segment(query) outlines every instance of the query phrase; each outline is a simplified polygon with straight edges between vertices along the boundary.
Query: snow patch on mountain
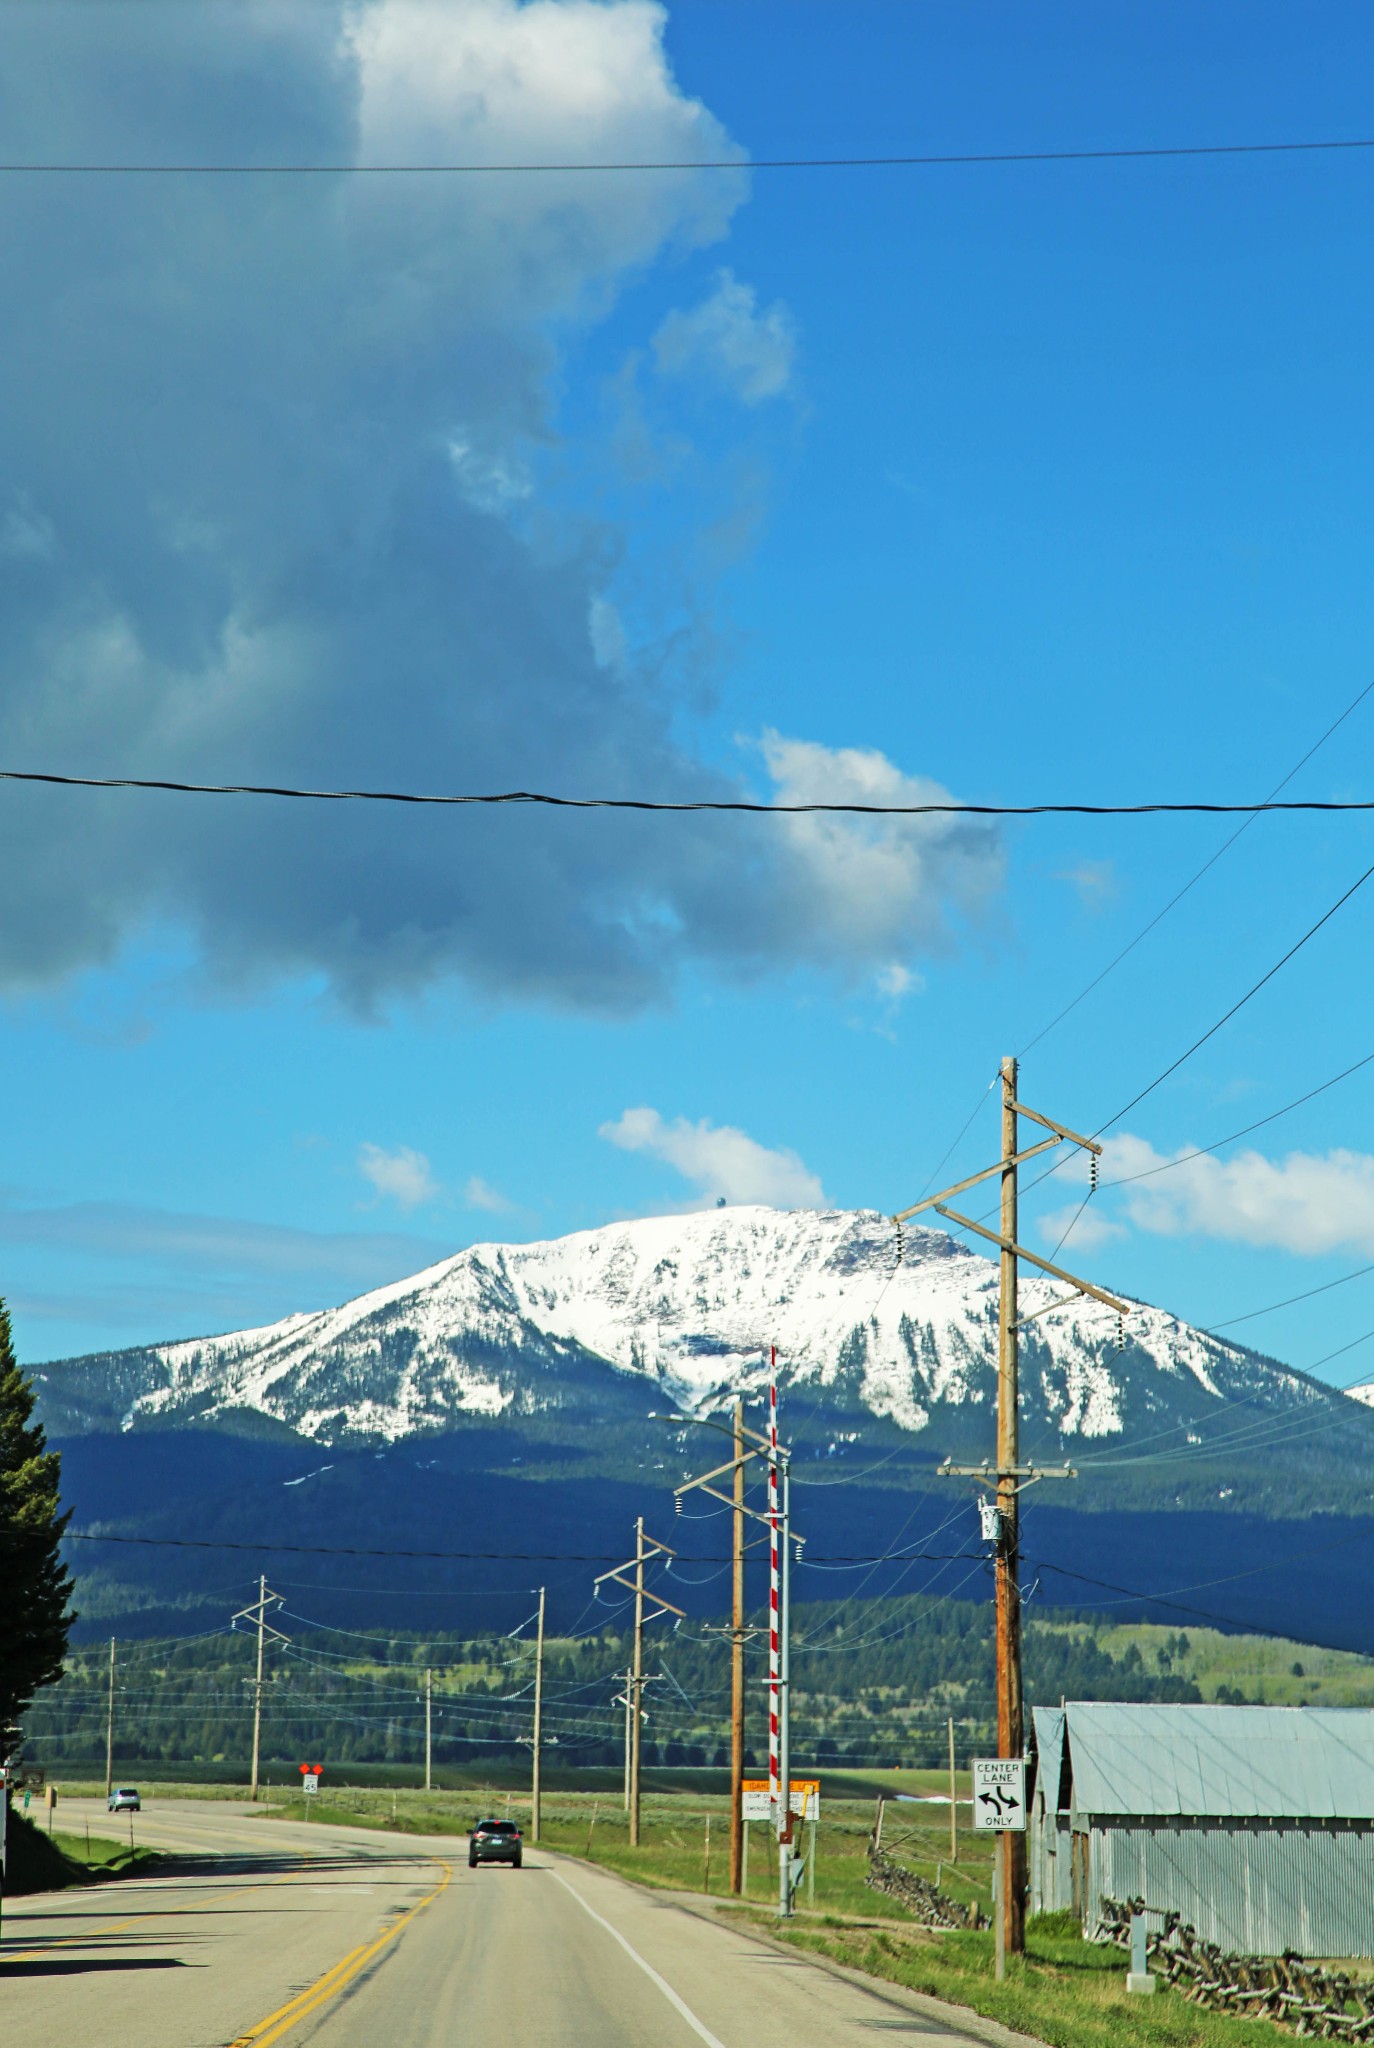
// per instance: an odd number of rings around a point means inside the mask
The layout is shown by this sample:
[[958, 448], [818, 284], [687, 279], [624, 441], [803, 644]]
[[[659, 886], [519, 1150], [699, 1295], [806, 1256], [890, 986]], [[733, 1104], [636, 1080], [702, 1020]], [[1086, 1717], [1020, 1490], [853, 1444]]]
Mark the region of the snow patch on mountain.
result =
[[[889, 1220], [875, 1213], [740, 1207], [620, 1223], [533, 1245], [477, 1245], [417, 1275], [320, 1314], [296, 1314], [268, 1327], [157, 1347], [129, 1418], [253, 1408], [325, 1441], [345, 1432], [394, 1439], [468, 1415], [520, 1415], [561, 1404], [573, 1369], [603, 1368], [648, 1382], [662, 1401], [700, 1412], [767, 1383], [772, 1345], [782, 1379], [919, 1432], [939, 1407], [993, 1404], [997, 1348], [997, 1268], [940, 1230], [909, 1230], [901, 1247]], [[1038, 1369], [1046, 1418], [1064, 1439], [1109, 1439], [1123, 1430], [1128, 1389], [1116, 1313], [1084, 1297], [1059, 1307], [1062, 1283], [1025, 1276], [1019, 1297], [1022, 1316], [1049, 1309], [1023, 1328], [1023, 1388]], [[1235, 1391], [1236, 1353], [1160, 1310], [1138, 1305], [1125, 1321], [1134, 1382], [1143, 1374], [1161, 1396], [1172, 1381], [1214, 1397]]]

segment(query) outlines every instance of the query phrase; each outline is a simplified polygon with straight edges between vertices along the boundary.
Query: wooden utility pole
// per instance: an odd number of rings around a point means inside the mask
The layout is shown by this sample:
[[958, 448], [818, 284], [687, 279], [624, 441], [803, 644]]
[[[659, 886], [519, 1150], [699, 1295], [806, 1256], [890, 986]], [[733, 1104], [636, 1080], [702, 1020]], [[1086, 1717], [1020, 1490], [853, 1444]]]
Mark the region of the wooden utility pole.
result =
[[260, 1753], [260, 1732], [264, 1655], [266, 1597], [265, 1576], [260, 1576], [260, 1593], [257, 1611], [257, 1645], [250, 1799], [256, 1803], [258, 1796]]
[[957, 1862], [958, 1851], [957, 1828], [955, 1749], [954, 1718], [950, 1716], [948, 1722], [950, 1832], [950, 1862]]
[[[1018, 1166], [1017, 1061], [1010, 1057], [1001, 1062], [1002, 1122], [1001, 1225], [996, 1499], [1000, 1517], [995, 1559], [998, 1756], [1009, 1760], [1022, 1757], [1024, 1746], [1021, 1621], [1019, 1587], [1019, 1342], [1018, 1319]], [[1002, 1874], [1000, 1906], [1006, 1952], [1024, 1952], [1026, 1889], [1025, 1834], [1006, 1832], [999, 1839]]]
[[531, 1840], [537, 1844], [540, 1840], [541, 1818], [541, 1763], [542, 1699], [545, 1611], [545, 1588], [539, 1588], [532, 1751]]
[[742, 1805], [745, 1729], [744, 1653], [745, 1645], [744, 1583], [745, 1528], [745, 1472], [743, 1402], [737, 1400], [734, 1411], [733, 1562], [732, 1587], [731, 1804], [729, 1879], [731, 1894], [740, 1895], [743, 1885], [744, 1828]]
[[[645, 1587], [645, 1565], [657, 1558], [671, 1559], [677, 1553], [656, 1539], [645, 1536], [642, 1516], [636, 1520], [636, 1550], [629, 1561], [597, 1576], [595, 1583], [598, 1588], [610, 1580], [634, 1594], [635, 1612], [632, 1664], [627, 1682], [629, 1846], [638, 1848], [640, 1837], [640, 1793], [644, 1686], [649, 1680], [643, 1670], [643, 1629], [646, 1620], [653, 1621], [666, 1612], [685, 1619], [685, 1611], [664, 1599], [662, 1595]], [[645, 1601], [652, 1605], [646, 1616]], [[633, 1569], [633, 1579], [626, 1576]]]
[[112, 1636], [109, 1647], [107, 1714], [106, 1775], [106, 1787], [107, 1805], [112, 1791], [112, 1775], [116, 1641]]
[[426, 1667], [425, 1674], [425, 1789], [428, 1794], [432, 1788], [432, 1667]]
[[269, 1638], [275, 1643], [286, 1645], [289, 1639], [280, 1631], [266, 1623], [265, 1616], [270, 1607], [281, 1605], [281, 1597], [267, 1590], [265, 1576], [260, 1576], [258, 1601], [233, 1615], [231, 1627], [237, 1628], [239, 1623], [249, 1621], [255, 1622], [257, 1639], [254, 1702], [250, 1797], [255, 1803], [258, 1797], [259, 1781], [261, 1718], [265, 1643]]
[[[1001, 1062], [1002, 1138], [1000, 1159], [936, 1195], [929, 1196], [891, 1218], [899, 1230], [910, 1217], [929, 1209], [997, 1246], [1000, 1254], [997, 1440], [996, 1466], [956, 1466], [947, 1459], [938, 1469], [943, 1476], [970, 1476], [995, 1491], [996, 1676], [998, 1756], [1014, 1760], [1024, 1754], [1024, 1731], [1019, 1580], [1019, 1493], [1028, 1485], [1046, 1477], [1075, 1477], [1074, 1468], [1023, 1466], [1019, 1460], [1019, 1330], [1021, 1323], [1067, 1306], [1078, 1296], [1091, 1297], [1117, 1312], [1124, 1343], [1124, 1318], [1131, 1306], [1021, 1245], [1017, 1239], [1019, 1165], [1063, 1143], [1072, 1143], [1091, 1155], [1094, 1187], [1101, 1145], [1017, 1100], [1018, 1062], [1008, 1057]], [[999, 1954], [1025, 1951], [1026, 1862], [1024, 1833], [1002, 1832], [997, 1851], [995, 1913]], [[950, 1198], [996, 1175], [1001, 1181], [1000, 1229], [996, 1231], [948, 1206]], [[1018, 1299], [1018, 1264], [1021, 1260], [1070, 1287], [1071, 1293], [1021, 1316]], [[1020, 1151], [1018, 1129], [1023, 1116], [1052, 1134]], [[951, 1856], [955, 1855], [952, 1729], [951, 1721]]]
[[[674, 1488], [676, 1509], [681, 1514], [684, 1495], [699, 1489], [732, 1510], [732, 1613], [729, 1631], [732, 1647], [731, 1791], [730, 1887], [733, 1894], [741, 1894], [747, 1881], [747, 1839], [742, 1811], [745, 1719], [744, 1656], [746, 1642], [753, 1632], [745, 1624], [745, 1519], [750, 1516], [770, 1531], [770, 1542], [776, 1551], [778, 1532], [774, 1513], [763, 1514], [745, 1506], [745, 1467], [751, 1458], [769, 1458], [777, 1449], [772, 1436], [745, 1427], [743, 1401], [736, 1401], [732, 1430], [710, 1418], [671, 1415], [662, 1419], [718, 1430], [732, 1437], [732, 1459]], [[730, 1494], [723, 1492], [718, 1483], [729, 1472], [734, 1480]]]
[[638, 1517], [636, 1523], [635, 1587], [634, 1633], [630, 1690], [631, 1700], [630, 1801], [629, 1846], [638, 1848], [640, 1839], [643, 1665], [644, 1551], [643, 1517]]

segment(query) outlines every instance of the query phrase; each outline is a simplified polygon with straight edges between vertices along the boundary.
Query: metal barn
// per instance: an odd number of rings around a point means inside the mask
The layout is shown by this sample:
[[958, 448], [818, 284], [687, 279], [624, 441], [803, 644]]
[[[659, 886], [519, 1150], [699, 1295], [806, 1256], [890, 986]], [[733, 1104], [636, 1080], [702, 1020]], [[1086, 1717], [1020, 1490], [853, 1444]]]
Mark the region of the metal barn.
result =
[[1073, 1910], [1091, 1934], [1102, 1899], [1143, 1898], [1150, 1917], [1176, 1910], [1201, 1936], [1232, 1952], [1260, 1955], [1292, 1951], [1312, 1957], [1374, 1957], [1374, 1710], [1070, 1703], [1059, 1709], [1035, 1709], [1033, 1717], [1034, 1786], [1027, 1824], [1032, 1911]]

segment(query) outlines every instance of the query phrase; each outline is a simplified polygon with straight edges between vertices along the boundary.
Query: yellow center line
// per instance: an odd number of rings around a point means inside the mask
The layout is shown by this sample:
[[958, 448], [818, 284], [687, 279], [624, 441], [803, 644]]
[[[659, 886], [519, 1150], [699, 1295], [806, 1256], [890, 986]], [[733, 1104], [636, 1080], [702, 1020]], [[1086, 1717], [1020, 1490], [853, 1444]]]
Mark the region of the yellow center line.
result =
[[438, 1866], [444, 1874], [441, 1882], [378, 1937], [348, 1953], [316, 1982], [235, 2039], [230, 2048], [269, 2048], [300, 2022], [345, 1988], [377, 1954], [422, 1911], [447, 1888], [452, 1876], [452, 1866], [438, 1859]]
[[[87, 1944], [97, 1938], [118, 1932], [150, 1920], [168, 1919], [203, 1909], [199, 1905], [166, 1908], [132, 1915], [122, 1920], [90, 1928], [81, 1934], [50, 1939], [41, 1948], [12, 1951], [7, 1947], [0, 1947], [0, 1960], [5, 1963], [40, 1959], [58, 1947]], [[287, 1872], [281, 1876], [215, 1894], [212, 1903], [216, 1904], [259, 1890], [287, 1883], [313, 1873], [305, 1870]], [[306, 1855], [313, 1858], [317, 1852], [307, 1850]]]

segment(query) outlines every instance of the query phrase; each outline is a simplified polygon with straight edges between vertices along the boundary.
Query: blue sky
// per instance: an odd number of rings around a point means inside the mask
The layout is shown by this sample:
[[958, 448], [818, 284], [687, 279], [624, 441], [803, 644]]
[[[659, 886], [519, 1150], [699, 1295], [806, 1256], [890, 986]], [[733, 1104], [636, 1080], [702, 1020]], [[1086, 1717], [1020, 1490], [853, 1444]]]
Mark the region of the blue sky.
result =
[[[948, 791], [982, 801], [1264, 796], [1374, 676], [1368, 230], [1374, 153], [1141, 163], [432, 181], [7, 180], [0, 189], [12, 374], [0, 399], [0, 755], [9, 767], [458, 789], [510, 785], [635, 794]], [[482, 1237], [534, 1237], [718, 1196], [895, 1208], [914, 1198], [1008, 1052], [1023, 1050], [1229, 836], [1222, 821], [1049, 821], [967, 830], [306, 810], [13, 789], [0, 802], [5, 1166], [0, 1178], [0, 1271], [26, 1359], [240, 1326], [342, 1298]], [[1357, 6], [684, 5], [495, 0], [189, 8], [11, 8], [0, 25], [6, 157], [37, 161], [682, 158], [1136, 146], [1359, 135], [1374, 24]], [[1208, 1323], [1247, 1313], [1374, 1261], [1373, 1066], [1251, 1139], [1092, 1203], [1064, 1252], [1101, 1279]], [[1374, 830], [1357, 818], [1258, 821], [1112, 975], [1026, 1055], [1023, 1094], [1081, 1129], [1101, 1124], [1212, 1023], [1374, 859]], [[1228, 1027], [1124, 1122], [1116, 1172], [1212, 1143], [1370, 1053], [1372, 884]], [[1374, 1275], [1236, 1332], [1305, 1366], [1374, 1327]], [[1303, 769], [1290, 794], [1367, 795], [1374, 696]], [[1048, 1249], [1082, 1190], [1066, 1176], [1027, 1201], [1027, 1237]], [[970, 1171], [997, 1139], [990, 1097], [947, 1172]], [[1374, 1370], [1374, 1340], [1321, 1368], [1341, 1380]]]

